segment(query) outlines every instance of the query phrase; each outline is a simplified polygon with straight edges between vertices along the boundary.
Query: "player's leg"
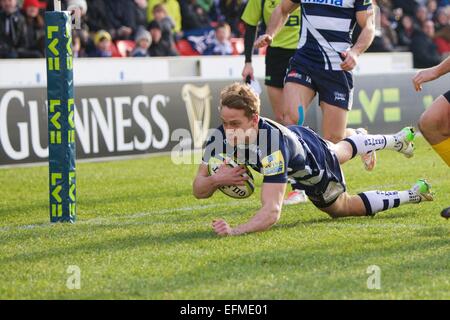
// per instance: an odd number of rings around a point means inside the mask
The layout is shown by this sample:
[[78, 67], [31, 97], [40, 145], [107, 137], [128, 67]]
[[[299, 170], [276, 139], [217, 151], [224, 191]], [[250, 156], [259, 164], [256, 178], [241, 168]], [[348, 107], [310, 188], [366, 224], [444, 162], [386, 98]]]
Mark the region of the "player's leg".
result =
[[[348, 112], [346, 109], [321, 101], [320, 106], [322, 110], [322, 137], [326, 140], [337, 143], [347, 137], [347, 118]], [[349, 135], [354, 134], [354, 131], [351, 131]]]
[[283, 90], [284, 102], [284, 115], [283, 124], [287, 126], [290, 125], [298, 125], [300, 117], [299, 112], [299, 107], [303, 108], [304, 115], [306, 113], [308, 108], [315, 96], [315, 91], [309, 87], [304, 85], [293, 82], [286, 82]]
[[398, 207], [398, 206], [409, 203], [419, 203], [423, 201], [433, 201], [433, 196], [431, 192], [431, 186], [424, 180], [418, 180], [409, 190], [397, 191], [369, 191], [361, 193], [357, 195], [350, 195], [346, 192], [341, 194], [335, 202], [329, 206], [324, 208], [318, 208], [335, 218], [353, 216], [373, 216], [378, 212]]
[[[332, 142], [337, 143], [347, 137], [358, 133], [367, 134], [365, 129], [356, 129], [347, 128], [348, 111], [351, 110], [353, 102], [353, 77], [351, 73], [343, 71], [328, 71], [318, 73], [312, 77], [318, 84], [318, 89], [320, 105], [322, 112], [322, 130], [324, 139]], [[376, 151], [361, 155], [362, 161], [366, 170], [372, 171], [376, 164]]]
[[272, 86], [266, 85], [267, 92], [269, 100], [273, 110], [274, 116], [276, 122], [281, 123], [283, 122], [283, 88], [280, 88]]
[[[299, 107], [301, 107], [304, 116], [316, 93], [314, 86], [311, 81], [311, 78], [306, 69], [302, 70], [291, 66], [287, 73], [283, 90], [284, 112], [284, 118], [282, 123], [285, 125], [295, 125], [299, 124]], [[292, 186], [292, 190], [284, 201], [283, 205], [292, 205], [301, 203], [306, 201], [306, 196], [303, 190], [297, 189], [292, 185], [293, 181], [290, 182]]]
[[415, 137], [414, 131], [412, 127], [407, 127], [395, 134], [389, 135], [355, 134], [343, 140], [336, 144], [329, 144], [330, 149], [332, 149], [338, 158], [340, 164], [342, 164], [358, 155], [362, 155], [379, 150], [390, 150], [400, 152], [409, 158], [413, 156], [414, 148], [413, 142]]
[[433, 103], [422, 115], [419, 121], [419, 128], [426, 140], [430, 143], [434, 150], [438, 153], [448, 166], [450, 166], [450, 91], [443, 96], [438, 97]]
[[283, 103], [283, 93], [284, 81], [289, 64], [289, 61], [295, 52], [295, 49], [286, 49], [269, 47], [266, 54], [265, 84], [274, 115], [274, 120], [280, 123], [283, 123], [284, 104]]
[[315, 85], [312, 80], [311, 75], [306, 66], [301, 67], [290, 65], [286, 75], [284, 89], [283, 88], [284, 102], [284, 118], [283, 125], [295, 125], [299, 124], [299, 108], [303, 108], [303, 116], [305, 115], [317, 91]]

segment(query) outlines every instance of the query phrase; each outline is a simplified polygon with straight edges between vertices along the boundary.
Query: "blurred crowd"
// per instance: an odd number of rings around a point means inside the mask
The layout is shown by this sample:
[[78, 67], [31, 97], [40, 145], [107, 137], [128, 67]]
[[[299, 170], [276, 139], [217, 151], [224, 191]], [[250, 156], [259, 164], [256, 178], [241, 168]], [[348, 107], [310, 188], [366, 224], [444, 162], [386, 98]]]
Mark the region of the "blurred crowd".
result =
[[[368, 52], [410, 51], [413, 53], [414, 67], [419, 68], [429, 67], [437, 64], [450, 54], [450, 0], [374, 0], [380, 9], [376, 36]], [[353, 36], [357, 37], [357, 29]]]
[[[240, 19], [246, 0], [62, 0], [62, 7], [78, 16], [79, 27], [73, 31], [73, 49], [75, 57], [142, 57], [188, 55], [223, 55], [242, 54], [245, 28]], [[380, 9], [375, 40], [368, 51], [375, 52], [412, 51], [416, 68], [428, 67], [437, 64], [450, 53], [450, 0], [374, 0]], [[35, 58], [44, 56], [45, 37], [44, 20], [44, 11], [53, 9], [53, 0], [0, 0], [0, 58]], [[355, 40], [359, 32], [357, 27], [353, 35]]]

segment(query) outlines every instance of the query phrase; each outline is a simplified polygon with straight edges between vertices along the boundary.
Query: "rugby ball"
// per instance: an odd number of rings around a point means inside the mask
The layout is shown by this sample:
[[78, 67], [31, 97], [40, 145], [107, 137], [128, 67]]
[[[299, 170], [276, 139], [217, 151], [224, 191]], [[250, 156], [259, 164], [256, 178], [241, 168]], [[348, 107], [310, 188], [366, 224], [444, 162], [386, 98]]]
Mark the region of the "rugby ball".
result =
[[[251, 196], [254, 191], [254, 181], [253, 176], [249, 168], [245, 165], [246, 171], [243, 175], [244, 177], [247, 176], [250, 178], [244, 182], [244, 185], [222, 186], [218, 189], [228, 196], [239, 199], [243, 199]], [[208, 164], [209, 175], [214, 175], [218, 170], [221, 165], [225, 163], [227, 165], [234, 168], [241, 165], [236, 163], [233, 159], [224, 155], [220, 154], [211, 158]]]

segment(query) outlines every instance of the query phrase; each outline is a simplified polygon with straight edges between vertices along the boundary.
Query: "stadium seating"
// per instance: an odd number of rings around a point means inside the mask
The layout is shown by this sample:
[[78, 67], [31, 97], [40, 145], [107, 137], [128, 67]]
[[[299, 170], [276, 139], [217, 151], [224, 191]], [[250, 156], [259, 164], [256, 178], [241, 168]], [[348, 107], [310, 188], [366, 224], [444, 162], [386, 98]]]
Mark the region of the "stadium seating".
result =
[[201, 55], [195, 50], [194, 50], [189, 42], [190, 41], [184, 40], [186, 39], [182, 39], [177, 42], [176, 43], [176, 47], [178, 51], [181, 56], [196, 56]]
[[130, 56], [131, 53], [135, 46], [135, 42], [131, 40], [117, 40], [115, 44], [117, 48], [117, 50], [122, 57], [126, 57]]
[[242, 38], [232, 38], [230, 40], [233, 50], [233, 55], [239, 55], [243, 53], [245, 48], [244, 45], [244, 39]]

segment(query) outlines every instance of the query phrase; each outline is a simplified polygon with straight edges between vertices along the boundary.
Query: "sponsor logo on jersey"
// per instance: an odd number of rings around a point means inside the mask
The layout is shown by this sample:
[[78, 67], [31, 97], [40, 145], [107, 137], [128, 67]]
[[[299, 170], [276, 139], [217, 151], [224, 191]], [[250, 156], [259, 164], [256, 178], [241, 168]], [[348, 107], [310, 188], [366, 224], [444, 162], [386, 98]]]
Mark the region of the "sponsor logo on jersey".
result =
[[261, 168], [261, 173], [265, 176], [271, 176], [281, 174], [285, 172], [284, 158], [280, 150], [279, 150], [275, 152], [262, 159], [261, 162], [262, 167]]
[[[302, 3], [309, 3], [320, 4], [331, 5], [336, 6], [343, 7], [343, 4], [344, 0], [302, 0]], [[371, 0], [367, 0], [365, 1], [369, 1]]]

